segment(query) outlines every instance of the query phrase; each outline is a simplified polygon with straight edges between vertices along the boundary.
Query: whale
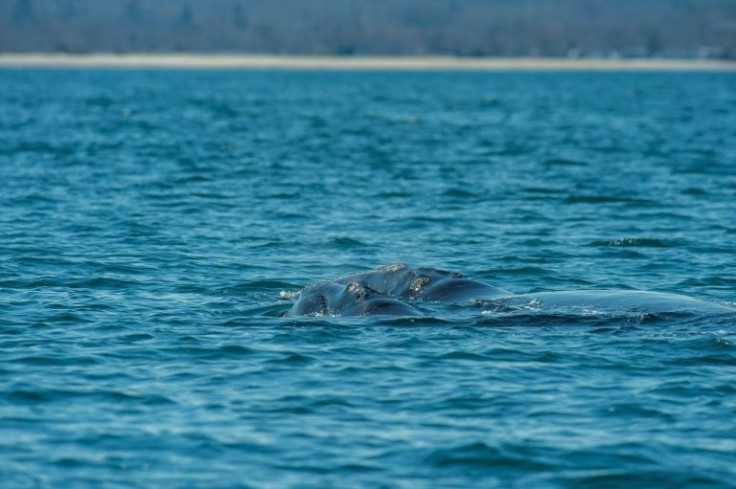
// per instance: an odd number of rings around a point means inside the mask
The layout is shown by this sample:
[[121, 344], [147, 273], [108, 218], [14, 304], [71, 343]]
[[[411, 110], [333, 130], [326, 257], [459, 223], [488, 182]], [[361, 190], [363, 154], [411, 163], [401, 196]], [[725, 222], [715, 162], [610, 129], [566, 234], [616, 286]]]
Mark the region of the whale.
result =
[[707, 315], [736, 314], [736, 308], [679, 294], [637, 290], [596, 289], [592, 290], [556, 291], [513, 295], [484, 303], [485, 308], [490, 311], [551, 310], [583, 314], [584, 315], [617, 313], [624, 312], [644, 314], [684, 314]]
[[600, 312], [623, 311], [642, 313], [736, 314], [736, 308], [683, 295], [659, 292], [632, 290], [592, 290], [558, 291], [516, 294], [481, 281], [466, 277], [462, 273], [427, 267], [414, 268], [404, 263], [397, 263], [366, 271], [349, 274], [329, 280], [308, 285], [295, 294], [295, 302], [286, 313], [286, 317], [309, 316], [399, 316], [416, 317], [425, 315], [421, 308], [423, 304], [435, 304], [474, 308], [481, 308], [485, 311], [512, 311], [526, 309], [558, 309]]

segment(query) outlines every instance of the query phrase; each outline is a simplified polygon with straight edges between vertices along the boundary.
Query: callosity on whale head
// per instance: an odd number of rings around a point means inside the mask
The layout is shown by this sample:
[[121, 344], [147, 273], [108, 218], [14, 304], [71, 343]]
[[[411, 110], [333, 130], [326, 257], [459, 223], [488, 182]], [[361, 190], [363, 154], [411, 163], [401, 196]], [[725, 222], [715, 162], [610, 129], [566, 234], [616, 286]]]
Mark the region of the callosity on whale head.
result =
[[491, 299], [503, 296], [511, 295], [509, 292], [477, 280], [469, 279], [457, 272], [449, 271], [426, 267], [413, 268], [405, 264], [392, 264], [369, 271], [352, 274], [336, 278], [334, 282], [339, 283], [358, 282], [384, 295], [412, 301], [433, 301], [451, 303], [465, 304], [474, 299]]

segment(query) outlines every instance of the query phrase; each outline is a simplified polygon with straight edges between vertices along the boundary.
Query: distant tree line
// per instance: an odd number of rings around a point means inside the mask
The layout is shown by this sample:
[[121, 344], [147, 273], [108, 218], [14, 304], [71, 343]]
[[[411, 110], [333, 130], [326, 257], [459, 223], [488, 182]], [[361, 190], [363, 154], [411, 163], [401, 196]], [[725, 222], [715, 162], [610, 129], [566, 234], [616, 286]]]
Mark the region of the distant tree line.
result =
[[0, 52], [224, 52], [301, 54], [378, 55], [384, 54], [481, 56], [670, 57], [701, 57], [736, 59], [736, 0], [0, 0]]

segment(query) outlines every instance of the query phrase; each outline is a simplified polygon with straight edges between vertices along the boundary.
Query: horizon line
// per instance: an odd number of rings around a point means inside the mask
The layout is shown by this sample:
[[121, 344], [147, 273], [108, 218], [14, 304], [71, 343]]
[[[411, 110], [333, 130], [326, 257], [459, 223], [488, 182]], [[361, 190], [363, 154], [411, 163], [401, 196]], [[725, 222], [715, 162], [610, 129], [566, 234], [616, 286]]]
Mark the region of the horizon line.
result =
[[599, 58], [539, 57], [463, 57], [444, 55], [391, 55], [369, 56], [250, 54], [212, 53], [90, 53], [86, 54], [54, 53], [0, 53], [0, 68], [92, 68], [131, 69], [189, 69], [292, 70], [445, 71], [658, 71], [736, 71], [736, 60], [677, 58]]

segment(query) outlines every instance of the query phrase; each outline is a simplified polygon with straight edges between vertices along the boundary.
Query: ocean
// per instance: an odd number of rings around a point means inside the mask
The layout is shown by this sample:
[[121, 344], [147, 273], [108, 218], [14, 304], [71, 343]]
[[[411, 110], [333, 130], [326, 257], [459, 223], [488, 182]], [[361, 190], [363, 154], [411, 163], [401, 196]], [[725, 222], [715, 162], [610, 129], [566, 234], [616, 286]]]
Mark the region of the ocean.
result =
[[285, 317], [291, 293], [310, 283], [395, 262], [453, 270], [515, 293], [593, 289], [633, 289], [675, 293], [728, 305], [736, 300], [736, 74], [700, 72], [459, 72], [67, 70], [0, 69], [0, 479], [3, 489], [67, 487], [82, 488], [719, 488], [736, 487], [736, 326], [734, 317], [546, 311], [493, 314], [449, 310], [424, 317]]

